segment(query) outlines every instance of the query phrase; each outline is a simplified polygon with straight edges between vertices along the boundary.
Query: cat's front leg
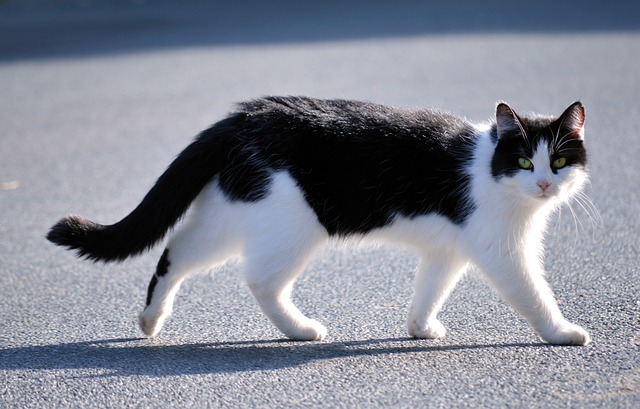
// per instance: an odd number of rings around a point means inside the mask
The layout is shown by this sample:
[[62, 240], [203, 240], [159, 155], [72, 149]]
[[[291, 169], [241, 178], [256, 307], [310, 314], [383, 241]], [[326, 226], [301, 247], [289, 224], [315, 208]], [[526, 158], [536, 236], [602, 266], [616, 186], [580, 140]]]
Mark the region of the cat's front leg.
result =
[[587, 345], [590, 341], [590, 337], [587, 331], [581, 327], [566, 320], [567, 319], [562, 319], [561, 321], [553, 323], [553, 325], [545, 327], [545, 328], [538, 331], [542, 338], [549, 343], [557, 345], [575, 345], [582, 346]]
[[536, 332], [548, 343], [560, 345], [586, 345], [591, 341], [588, 333], [582, 328], [566, 320], [561, 313], [556, 300], [544, 277], [542, 268], [537, 260], [531, 261], [519, 254], [508, 254], [502, 256], [486, 257], [478, 265], [493, 286], [506, 301], [527, 320]]
[[414, 293], [408, 316], [408, 331], [410, 335], [417, 338], [432, 339], [442, 338], [446, 333], [445, 327], [436, 317], [446, 299], [462, 274], [466, 271], [468, 263], [457, 259], [452, 256], [438, 260], [434, 260], [427, 257], [423, 258], [421, 266], [416, 276]]

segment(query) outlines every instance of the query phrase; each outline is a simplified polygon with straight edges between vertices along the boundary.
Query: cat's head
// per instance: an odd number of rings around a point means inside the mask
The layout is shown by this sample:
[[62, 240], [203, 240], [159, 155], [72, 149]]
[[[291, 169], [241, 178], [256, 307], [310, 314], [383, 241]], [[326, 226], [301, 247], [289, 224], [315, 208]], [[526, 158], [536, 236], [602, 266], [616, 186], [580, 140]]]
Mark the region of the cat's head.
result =
[[505, 103], [498, 103], [496, 110], [496, 122], [493, 135], [498, 139], [491, 165], [492, 176], [507, 187], [510, 192], [532, 202], [565, 201], [578, 191], [587, 179], [586, 167], [587, 155], [583, 145], [585, 113], [583, 105], [579, 102], [574, 102], [559, 117], [535, 116], [518, 116], [514, 110]]

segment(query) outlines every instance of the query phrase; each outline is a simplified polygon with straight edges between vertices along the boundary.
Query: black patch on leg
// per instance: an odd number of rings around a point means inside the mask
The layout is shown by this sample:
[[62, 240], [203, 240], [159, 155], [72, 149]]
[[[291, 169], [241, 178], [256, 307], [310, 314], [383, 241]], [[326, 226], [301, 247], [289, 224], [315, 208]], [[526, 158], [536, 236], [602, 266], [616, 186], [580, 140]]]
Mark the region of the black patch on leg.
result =
[[161, 277], [167, 274], [170, 263], [168, 256], [169, 250], [165, 249], [157, 265], [156, 272], [153, 276], [149, 284], [148, 289], [146, 302], [146, 306], [149, 306], [151, 302], [154, 289], [158, 282], [158, 277]]
[[161, 277], [167, 274], [170, 263], [169, 258], [168, 260], [169, 248], [165, 249], [158, 263], [156, 271], [156, 276]]
[[156, 285], [158, 281], [157, 276], [154, 274], [149, 284], [148, 289], [146, 302], [146, 306], [149, 306], [151, 302], [153, 292]]

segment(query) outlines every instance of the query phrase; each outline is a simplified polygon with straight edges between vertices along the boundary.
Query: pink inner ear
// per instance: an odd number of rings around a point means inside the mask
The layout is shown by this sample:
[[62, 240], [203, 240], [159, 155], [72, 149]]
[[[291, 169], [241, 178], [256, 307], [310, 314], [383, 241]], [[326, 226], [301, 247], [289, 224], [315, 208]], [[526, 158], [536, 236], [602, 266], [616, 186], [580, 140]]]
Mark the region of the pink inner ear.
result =
[[571, 137], [583, 140], [584, 138], [584, 128], [582, 124], [583, 122], [581, 119], [579, 124], [574, 121], [571, 121], [562, 125], [569, 131], [565, 133]]
[[577, 139], [583, 140], [584, 138], [584, 129], [582, 128], [580, 128], [569, 133], [570, 136]]

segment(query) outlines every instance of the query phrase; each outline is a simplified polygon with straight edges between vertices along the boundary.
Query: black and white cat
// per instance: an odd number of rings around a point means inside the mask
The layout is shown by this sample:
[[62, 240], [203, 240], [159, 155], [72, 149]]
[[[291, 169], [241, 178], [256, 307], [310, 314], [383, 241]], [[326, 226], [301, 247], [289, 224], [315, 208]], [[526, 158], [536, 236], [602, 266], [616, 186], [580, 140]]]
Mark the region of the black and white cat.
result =
[[557, 118], [537, 115], [519, 116], [504, 102], [497, 105], [495, 122], [477, 126], [453, 115], [435, 110], [403, 110], [370, 103], [342, 100], [321, 100], [303, 97], [268, 97], [240, 104], [238, 110], [200, 134], [173, 162], [134, 211], [114, 225], [98, 225], [79, 216], [68, 216], [52, 227], [47, 238], [54, 243], [77, 250], [78, 255], [96, 261], [119, 261], [153, 247], [186, 213], [186, 220], [173, 232], [150, 283], [145, 308], [139, 319], [142, 330], [151, 337], [156, 335], [171, 312], [175, 295], [184, 279], [192, 272], [221, 264], [240, 253], [244, 259], [244, 277], [263, 311], [288, 338], [303, 340], [323, 340], [326, 327], [302, 314], [291, 301], [292, 285], [316, 250], [332, 238], [400, 242], [417, 250], [422, 260], [415, 283], [415, 291], [408, 315], [408, 334], [420, 338], [441, 338], [446, 330], [436, 316], [455, 283], [471, 265], [483, 272], [492, 285], [530, 324], [545, 341], [555, 344], [585, 345], [591, 340], [585, 330], [565, 320], [543, 275], [542, 243], [548, 215], [580, 193], [587, 179], [583, 105], [576, 101]]

